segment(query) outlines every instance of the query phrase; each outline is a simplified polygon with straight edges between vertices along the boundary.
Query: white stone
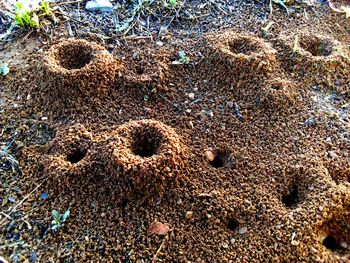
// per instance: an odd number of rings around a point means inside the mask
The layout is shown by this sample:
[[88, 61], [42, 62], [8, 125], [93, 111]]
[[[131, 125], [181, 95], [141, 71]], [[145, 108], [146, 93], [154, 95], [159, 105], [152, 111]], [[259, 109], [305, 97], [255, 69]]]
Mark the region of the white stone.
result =
[[91, 1], [88, 1], [86, 4], [85, 8], [89, 11], [98, 11], [105, 12], [112, 11], [113, 7], [112, 3], [110, 1], [106, 0], [95, 0]]
[[242, 235], [246, 233], [248, 229], [246, 228], [248, 227], [241, 227], [240, 229], [239, 227], [238, 233]]
[[195, 95], [194, 93], [189, 93], [188, 96], [190, 99], [194, 99]]

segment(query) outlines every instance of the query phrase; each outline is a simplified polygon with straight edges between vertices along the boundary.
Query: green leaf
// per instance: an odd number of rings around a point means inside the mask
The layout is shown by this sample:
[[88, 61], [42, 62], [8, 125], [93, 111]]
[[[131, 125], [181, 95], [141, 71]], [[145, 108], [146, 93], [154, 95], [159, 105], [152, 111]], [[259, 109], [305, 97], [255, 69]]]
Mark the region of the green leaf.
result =
[[69, 210], [65, 211], [65, 212], [62, 217], [62, 221], [65, 222], [67, 218], [68, 218], [70, 214], [70, 210]]
[[19, 2], [16, 3], [16, 8], [20, 10], [21, 9], [23, 9], [23, 4]]
[[168, 7], [173, 8], [176, 6], [177, 2], [177, 0], [169, 0], [168, 5]]
[[269, 30], [274, 23], [275, 22], [269, 21], [267, 25], [266, 26], [261, 28], [262, 30], [263, 35], [264, 37], [268, 37], [269, 33]]
[[54, 210], [53, 209], [52, 214], [54, 218], [54, 220], [56, 220], [60, 218], [60, 212], [56, 210]]
[[10, 71], [8, 66], [9, 65], [5, 63], [1, 65], [0, 70], [0, 75], [2, 76], [6, 76], [9, 72]]
[[33, 27], [39, 27], [39, 18], [36, 13], [33, 13], [32, 18], [31, 16], [29, 25]]
[[179, 57], [179, 62], [181, 62], [183, 64], [187, 64], [189, 63], [189, 59], [185, 52], [183, 51], [179, 51], [178, 55]]
[[51, 7], [50, 9], [49, 2], [45, 1], [44, 1], [42, 2], [41, 3], [41, 9], [43, 13], [47, 16], [52, 16]]

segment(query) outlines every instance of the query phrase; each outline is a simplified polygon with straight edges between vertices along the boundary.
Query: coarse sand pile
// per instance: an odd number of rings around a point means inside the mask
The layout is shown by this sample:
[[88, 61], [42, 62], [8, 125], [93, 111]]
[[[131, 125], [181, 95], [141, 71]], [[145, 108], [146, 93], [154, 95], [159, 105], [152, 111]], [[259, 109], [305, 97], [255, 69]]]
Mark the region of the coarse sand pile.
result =
[[[256, 36], [229, 31], [180, 42], [164, 48], [145, 46], [133, 55], [119, 50], [117, 54], [110, 54], [97, 44], [75, 39], [63, 40], [32, 60], [31, 66], [20, 72], [21, 78], [8, 80], [6, 87], [21, 96], [20, 108], [23, 116], [28, 117], [39, 112], [50, 120], [57, 133], [48, 144], [25, 146], [18, 156], [23, 173], [21, 177], [34, 183], [42, 183], [42, 187], [50, 196], [32, 215], [46, 218], [39, 226], [31, 229], [19, 222], [25, 233], [22, 237], [26, 242], [36, 244], [33, 237], [39, 235], [47, 248], [42, 250], [41, 261], [84, 262], [88, 261], [147, 262], [154, 260], [161, 262], [350, 262], [350, 145], [340, 127], [350, 124], [345, 121], [335, 127], [319, 118], [321, 114], [312, 110], [315, 96], [321, 94], [350, 92], [347, 82], [350, 68], [349, 51], [340, 41], [306, 32], [299, 36], [299, 46], [293, 50], [294, 35], [268, 40]], [[48, 234], [52, 209], [70, 210], [71, 215], [56, 235]], [[156, 221], [168, 226], [168, 232], [160, 235], [152, 233], [149, 228]], [[188, 50], [190, 65], [176, 63], [178, 50]], [[8, 248], [1, 252], [6, 255], [12, 251]], [[29, 206], [36, 200], [28, 199]], [[336, 80], [337, 85], [328, 86]]]

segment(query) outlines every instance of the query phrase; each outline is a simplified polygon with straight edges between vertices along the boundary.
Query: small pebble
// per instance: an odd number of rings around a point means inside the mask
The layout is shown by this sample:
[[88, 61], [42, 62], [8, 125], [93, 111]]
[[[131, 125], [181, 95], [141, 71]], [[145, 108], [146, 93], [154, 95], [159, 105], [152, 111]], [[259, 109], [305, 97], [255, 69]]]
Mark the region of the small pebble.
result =
[[226, 103], [226, 107], [229, 108], [233, 108], [233, 104], [234, 105], [232, 101], [229, 101]]
[[194, 93], [190, 93], [189, 92], [188, 97], [193, 100], [195, 96], [195, 94]]
[[241, 227], [240, 229], [239, 227], [238, 233], [242, 235], [246, 233], [247, 231], [247, 227]]
[[191, 211], [187, 211], [186, 213], [186, 217], [187, 219], [191, 219], [193, 216], [193, 212]]
[[112, 11], [113, 7], [113, 6], [110, 1], [106, 0], [94, 0], [92, 1], [88, 1], [85, 6], [86, 10], [90, 11], [94, 11], [107, 12]]
[[348, 244], [345, 242], [340, 242], [340, 246], [346, 249], [348, 248]]
[[205, 155], [209, 161], [213, 161], [215, 158], [215, 154], [211, 151], [209, 150], [205, 152]]

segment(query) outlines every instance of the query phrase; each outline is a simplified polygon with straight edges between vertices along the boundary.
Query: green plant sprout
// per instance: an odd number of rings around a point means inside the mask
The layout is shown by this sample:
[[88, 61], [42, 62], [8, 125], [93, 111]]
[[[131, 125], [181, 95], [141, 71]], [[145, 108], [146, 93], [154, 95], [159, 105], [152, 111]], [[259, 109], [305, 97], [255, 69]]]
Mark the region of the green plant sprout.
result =
[[57, 231], [60, 228], [64, 226], [65, 222], [69, 216], [70, 214], [70, 210], [65, 211], [62, 215], [59, 211], [55, 210], [53, 210], [52, 213], [53, 219], [51, 224], [51, 228], [53, 231]]
[[168, 7], [170, 8], [174, 8], [177, 4], [177, 0], [169, 0], [167, 4]]
[[39, 28], [39, 17], [44, 16], [52, 16], [52, 12], [51, 10], [48, 2], [45, 1], [40, 4], [39, 8], [35, 9], [31, 9], [27, 7], [22, 3], [18, 2], [16, 3], [15, 14], [14, 19], [17, 26], [22, 27], [26, 27]]
[[157, 92], [157, 89], [155, 88], [151, 88], [153, 89], [148, 90], [148, 94], [145, 94], [143, 98], [144, 98], [144, 101], [148, 101], [153, 94], [154, 96]]
[[261, 28], [262, 30], [263, 37], [266, 38], [269, 36], [269, 30], [274, 23], [275, 22], [269, 21], [267, 25], [266, 26]]
[[8, 64], [5, 63], [1, 65], [0, 70], [0, 76], [4, 77], [5, 76], [9, 73], [10, 70], [9, 69]]
[[24, 7], [25, 6], [21, 3], [16, 3], [15, 18], [14, 17], [16, 25], [20, 26], [21, 27], [39, 27], [39, 19], [37, 15], [35, 13], [28, 9]]
[[183, 64], [189, 64], [189, 58], [184, 51], [179, 51], [178, 56], [179, 56], [179, 60], [178, 61]]
[[49, 7], [49, 2], [43, 1], [45, 2], [41, 2], [41, 4], [40, 9], [43, 15], [48, 16], [52, 16], [52, 12], [50, 6]]

